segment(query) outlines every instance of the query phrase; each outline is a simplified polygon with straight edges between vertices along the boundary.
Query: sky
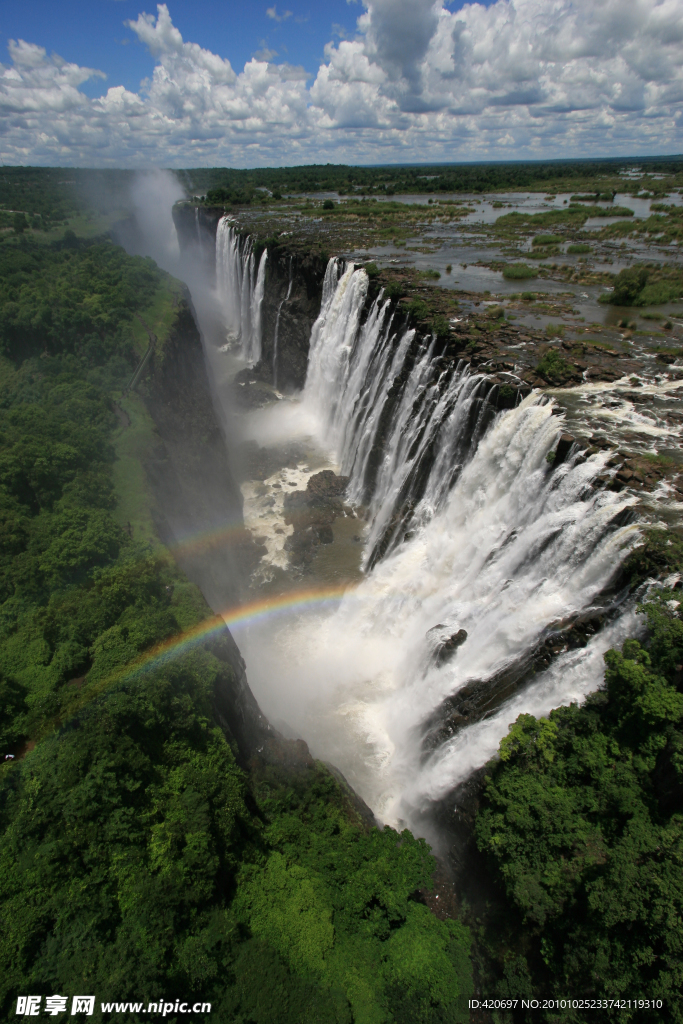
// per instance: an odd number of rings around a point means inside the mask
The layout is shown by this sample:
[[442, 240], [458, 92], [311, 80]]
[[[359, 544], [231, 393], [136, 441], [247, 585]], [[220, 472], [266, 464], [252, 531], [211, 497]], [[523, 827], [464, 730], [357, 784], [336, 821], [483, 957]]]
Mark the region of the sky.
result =
[[510, 0], [465, 4], [455, 0], [298, 0], [270, 5], [268, 0], [174, 0], [158, 5], [139, 0], [2, 0], [0, 18], [0, 163], [105, 167], [275, 166], [321, 162], [362, 164], [665, 154], [683, 153], [683, 0]]

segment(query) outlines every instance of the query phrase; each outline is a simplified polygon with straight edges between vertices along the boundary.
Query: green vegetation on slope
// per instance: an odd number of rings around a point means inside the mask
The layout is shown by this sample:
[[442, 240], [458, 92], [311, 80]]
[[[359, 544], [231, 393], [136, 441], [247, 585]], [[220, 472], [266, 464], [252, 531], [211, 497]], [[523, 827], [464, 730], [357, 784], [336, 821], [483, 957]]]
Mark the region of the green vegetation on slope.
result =
[[[472, 987], [468, 930], [458, 922], [438, 920], [414, 895], [429, 884], [434, 862], [425, 843], [405, 833], [368, 828], [331, 772], [292, 745], [273, 743], [246, 771], [237, 764], [235, 741], [216, 726], [215, 699], [236, 685], [226, 637], [143, 669], [139, 659], [209, 616], [209, 608], [158, 543], [150, 544], [148, 499], [140, 473], [121, 483], [121, 464], [139, 470], [151, 424], [132, 398], [115, 406], [147, 339], [136, 314], [163, 340], [177, 296], [172, 284], [150, 261], [132, 258], [106, 241], [88, 244], [71, 238], [51, 246], [8, 239], [0, 249], [2, 375], [0, 379], [0, 753], [17, 757], [0, 763], [0, 1004], [3, 1020], [14, 1016], [16, 995], [91, 992], [101, 1001], [193, 999], [212, 1003], [212, 1019], [255, 1024], [465, 1022]], [[147, 523], [146, 535], [126, 529], [126, 514]]]
[[[500, 760], [491, 766], [476, 827], [479, 846], [488, 856], [517, 926], [514, 947], [507, 952], [508, 982], [501, 983], [506, 995], [520, 996], [525, 988], [553, 997], [565, 992], [584, 997], [663, 1000], [663, 1008], [603, 1011], [601, 1020], [682, 1021], [683, 955], [683, 709], [681, 666], [683, 659], [683, 623], [678, 614], [679, 592], [663, 592], [644, 606], [649, 629], [648, 643], [628, 640], [621, 651], [607, 652], [605, 688], [585, 703], [555, 710], [544, 720], [521, 714], [500, 747]], [[587, 1014], [569, 1009], [545, 1014], [547, 1021], [583, 1021]]]

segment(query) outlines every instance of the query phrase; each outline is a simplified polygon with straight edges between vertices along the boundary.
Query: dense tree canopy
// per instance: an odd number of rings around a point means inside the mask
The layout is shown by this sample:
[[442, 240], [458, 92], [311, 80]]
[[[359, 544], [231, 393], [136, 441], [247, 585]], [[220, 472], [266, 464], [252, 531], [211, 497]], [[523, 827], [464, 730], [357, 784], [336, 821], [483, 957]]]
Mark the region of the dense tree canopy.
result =
[[[478, 844], [489, 856], [510, 903], [517, 913], [528, 945], [528, 969], [539, 988], [575, 994], [600, 997], [662, 999], [664, 1008], [628, 1014], [616, 1010], [606, 1017], [617, 1020], [683, 1021], [680, 994], [683, 984], [683, 698], [682, 688], [683, 624], [678, 614], [678, 592], [664, 592], [644, 605], [650, 636], [645, 646], [633, 639], [606, 655], [605, 688], [584, 704], [554, 710], [546, 720], [521, 715], [500, 747], [500, 761], [492, 766], [477, 827]], [[583, 1016], [569, 1013], [552, 1019], [583, 1020]]]
[[15, 754], [15, 761], [0, 761], [0, 1003], [3, 1019], [13, 1017], [18, 994], [94, 993], [99, 1002], [195, 998], [212, 1004], [212, 1018], [244, 1024], [463, 1022], [472, 985], [468, 930], [458, 922], [437, 920], [414, 894], [429, 884], [434, 862], [425, 843], [408, 833], [368, 828], [328, 769], [306, 757], [288, 767], [277, 749], [257, 760], [246, 774], [214, 714], [215, 689], [232, 685], [234, 676], [224, 638], [167, 663], [135, 668], [141, 655], [203, 619], [211, 610], [159, 545], [152, 552], [118, 523], [114, 439], [119, 422], [114, 404], [136, 361], [130, 318], [157, 297], [162, 275], [150, 261], [132, 258], [108, 242], [88, 244], [69, 238], [49, 246], [10, 240], [0, 247], [0, 360], [0, 755]]

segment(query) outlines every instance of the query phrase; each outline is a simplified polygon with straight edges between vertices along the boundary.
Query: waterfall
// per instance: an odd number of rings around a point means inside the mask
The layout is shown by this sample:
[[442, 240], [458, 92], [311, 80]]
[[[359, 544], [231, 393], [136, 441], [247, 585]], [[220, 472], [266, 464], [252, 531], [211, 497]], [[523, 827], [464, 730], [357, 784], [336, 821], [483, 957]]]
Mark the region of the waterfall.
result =
[[279, 329], [280, 317], [282, 308], [285, 302], [289, 300], [291, 294], [293, 281], [293, 267], [292, 256], [289, 257], [289, 277], [287, 293], [284, 299], [279, 303], [277, 312], [274, 332], [273, 351], [273, 385], [276, 390], [278, 383], [277, 368]]
[[[412, 821], [429, 802], [442, 797], [491, 756], [517, 714], [527, 711], [541, 713], [596, 689], [602, 680], [605, 634], [599, 633], [586, 648], [562, 652], [546, 671], [534, 674], [529, 659], [541, 643], [594, 604], [637, 539], [637, 526], [620, 524], [636, 499], [631, 495], [593, 488], [592, 483], [605, 468], [609, 453], [599, 453], [584, 461], [576, 457], [553, 469], [545, 459], [563, 425], [543, 396], [532, 394], [513, 410], [500, 413], [486, 431], [443, 502], [425, 523], [371, 570], [357, 589], [346, 593], [335, 613], [294, 618], [266, 643], [248, 644], [248, 659], [256, 679], [277, 678], [277, 689], [266, 696], [267, 712], [288, 722], [319, 754], [334, 762], [382, 818], [391, 822]], [[464, 630], [467, 638], [449, 657], [439, 658], [439, 642]], [[631, 622], [622, 618], [614, 624], [616, 641]]]
[[240, 343], [243, 356], [251, 363], [256, 363], [261, 359], [262, 347], [261, 310], [265, 288], [265, 273], [267, 258], [267, 250], [263, 249], [256, 273], [252, 236], [243, 237], [239, 234], [228, 216], [223, 216], [218, 223], [216, 237], [216, 267], [218, 292], [223, 306], [227, 334], [230, 341]]
[[[610, 452], [585, 457], [577, 450], [559, 466], [546, 461], [564, 425], [545, 395], [533, 393], [511, 410], [497, 412], [490, 382], [464, 364], [441, 358], [436, 338], [419, 339], [381, 292], [368, 307], [369, 276], [362, 270], [332, 259], [326, 270], [320, 314], [312, 330], [307, 378], [302, 400], [349, 481], [349, 499], [367, 507], [369, 516], [365, 578], [355, 590], [347, 591], [334, 613], [293, 613], [280, 628], [249, 635], [244, 640], [252, 680], [269, 716], [282, 719], [307, 740], [314, 753], [334, 762], [384, 820], [416, 822], [428, 803], [442, 798], [493, 755], [513, 719], [521, 712], [541, 713], [595, 690], [602, 681], [604, 650], [637, 628], [633, 611], [617, 616], [581, 650], [563, 639], [574, 620], [592, 610], [639, 535], [631, 510], [638, 498], [593, 486], [606, 469]], [[558, 638], [551, 664], [538, 659], [548, 638]]]
[[464, 363], [439, 369], [434, 362], [435, 339], [417, 345], [414, 330], [396, 329], [388, 300], [379, 292], [362, 327], [360, 322], [369, 284], [366, 272], [333, 260], [327, 268], [321, 312], [312, 330], [304, 401], [317, 413], [326, 441], [336, 449], [343, 473], [350, 476], [349, 496], [353, 502], [370, 504], [372, 526], [367, 545], [366, 566], [372, 565], [380, 551], [384, 554], [404, 535], [409, 519], [412, 526], [425, 523], [442, 504], [469, 454], [474, 450], [494, 411], [486, 406], [487, 387], [485, 375], [471, 373]]

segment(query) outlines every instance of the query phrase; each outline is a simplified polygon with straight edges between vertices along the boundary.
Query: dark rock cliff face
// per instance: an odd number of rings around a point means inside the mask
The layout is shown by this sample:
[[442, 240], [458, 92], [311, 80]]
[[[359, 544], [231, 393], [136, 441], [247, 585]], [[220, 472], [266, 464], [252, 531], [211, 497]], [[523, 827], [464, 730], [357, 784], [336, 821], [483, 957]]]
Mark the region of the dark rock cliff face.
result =
[[[276, 383], [279, 390], [286, 393], [301, 389], [305, 383], [311, 330], [320, 310], [326, 263], [316, 255], [304, 256], [290, 254], [279, 249], [269, 253], [266, 277], [266, 286], [262, 308], [262, 357], [260, 375], [270, 383]], [[275, 340], [277, 328], [277, 355], [275, 358]]]
[[162, 347], [154, 352], [140, 389], [158, 432], [159, 442], [147, 461], [147, 472], [155, 494], [159, 535], [174, 551], [188, 577], [200, 584], [209, 603], [217, 610], [234, 604], [239, 594], [238, 569], [227, 537], [241, 522], [241, 494], [231, 475], [224, 438], [213, 409], [200, 336], [188, 299], [179, 303], [175, 325]]
[[[241, 496], [231, 474], [225, 441], [213, 408], [200, 335], [188, 298], [178, 304], [176, 323], [162, 347], [155, 351], [138, 388], [156, 427], [158, 440], [146, 460], [147, 475], [155, 498], [155, 521], [160, 538], [172, 549], [177, 562], [191, 581], [199, 586], [210, 605], [217, 612], [237, 603], [242, 575], [239, 545], [235, 545], [235, 534], [239, 540], [241, 521]], [[234, 741], [244, 764], [265, 740], [276, 735], [261, 712], [247, 682], [244, 662], [227, 626], [206, 645], [225, 666], [216, 681], [214, 696], [216, 715], [228, 737]]]

